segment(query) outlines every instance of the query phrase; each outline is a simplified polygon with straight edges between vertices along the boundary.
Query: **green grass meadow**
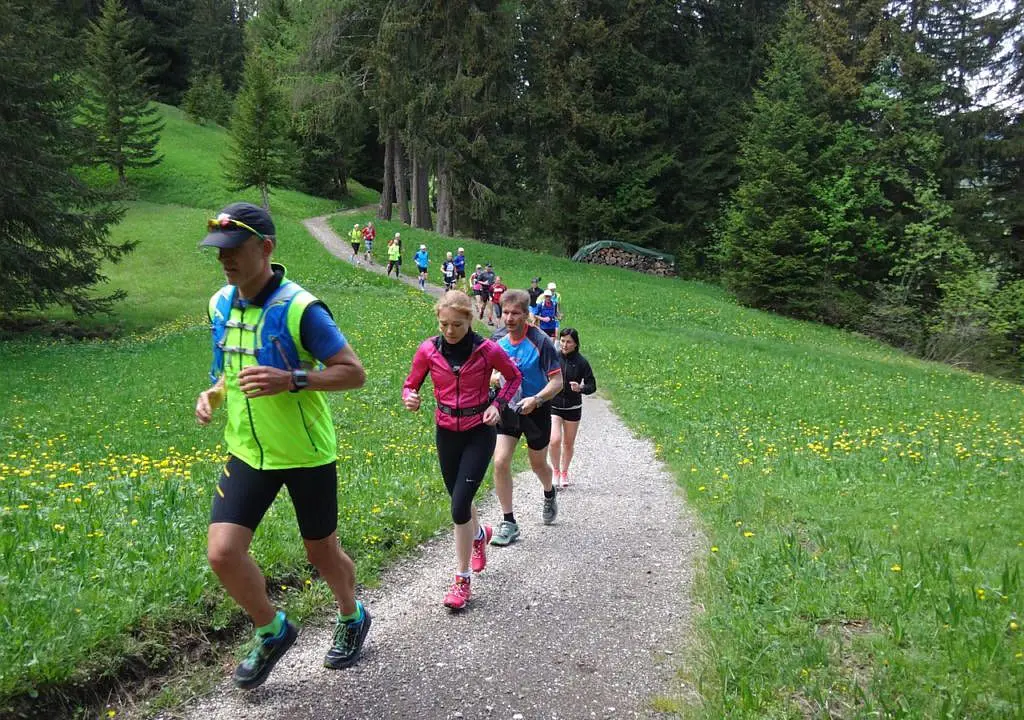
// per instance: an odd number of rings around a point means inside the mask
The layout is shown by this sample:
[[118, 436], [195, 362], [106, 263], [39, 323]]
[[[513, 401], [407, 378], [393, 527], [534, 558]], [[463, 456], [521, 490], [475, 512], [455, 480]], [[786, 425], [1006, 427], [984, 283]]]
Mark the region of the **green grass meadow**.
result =
[[[1024, 598], [1019, 570], [1024, 556], [1022, 480], [1024, 397], [1020, 386], [919, 361], [861, 337], [740, 308], [716, 287], [591, 266], [380, 222], [374, 258], [386, 261], [386, 240], [400, 230], [406, 247], [404, 273], [415, 272], [411, 255], [422, 241], [431, 249], [431, 280], [439, 283], [443, 252], [465, 246], [470, 267], [489, 260], [510, 287], [524, 287], [532, 275], [559, 283], [566, 325], [577, 327], [603, 392], [634, 431], [652, 439], [703, 524], [708, 543], [698, 563], [698, 632], [681, 657], [680, 679], [701, 693], [699, 705], [668, 693], [651, 704], [689, 718], [1024, 718]], [[202, 429], [193, 422], [194, 397], [205, 387], [210, 345], [202, 309], [223, 280], [214, 256], [197, 248], [207, 215], [236, 196], [224, 189], [218, 168], [224, 131], [190, 125], [168, 108], [164, 164], [133, 178], [140, 193], [116, 234], [141, 240], [135, 255], [110, 270], [110, 286], [129, 292], [112, 321], [125, 330], [116, 340], [70, 342], [27, 337], [0, 344], [0, 623], [0, 714], [37, 692], [45, 696], [122, 671], [125, 656], [158, 662], [174, 651], [166, 631], [182, 627], [210, 632], [239, 621], [205, 562], [205, 531], [211, 491], [223, 459], [220, 423]], [[331, 258], [303, 229], [299, 219], [336, 210], [338, 204], [281, 191], [270, 199], [280, 233], [279, 259], [302, 284], [325, 300], [368, 369], [366, 388], [330, 396], [340, 444], [340, 538], [368, 583], [383, 565], [449, 525], [446, 495], [437, 475], [430, 414], [401, 411], [398, 391], [417, 343], [436, 328], [424, 295]], [[289, 611], [306, 614], [328, 607], [330, 595], [305, 563], [289, 503], [279, 502], [259, 532], [253, 550]], [[371, 217], [357, 212], [332, 219], [340, 234]], [[373, 202], [361, 189], [350, 205]], [[622, 492], [643, 492], [625, 477]]]
[[[490, 261], [510, 287], [524, 287], [532, 275], [555, 281], [563, 297], [564, 323], [579, 328], [583, 352], [594, 364], [602, 388], [631, 427], [655, 441], [658, 454], [673, 469], [706, 528], [708, 540], [698, 598], [705, 608], [699, 640], [686, 664], [685, 679], [700, 689], [704, 704], [679, 710], [683, 716], [713, 718], [860, 717], [1024, 718], [1024, 598], [1019, 571], [1024, 555], [1024, 473], [1024, 388], [914, 359], [886, 346], [836, 330], [739, 308], [717, 287], [644, 276], [435, 235], [390, 223], [378, 223], [379, 241], [400, 230], [405, 245], [404, 273], [421, 241], [431, 250], [431, 280], [438, 282], [444, 252], [465, 246], [469, 266]], [[335, 218], [339, 233], [371, 216]], [[657, 706], [684, 707], [682, 699], [662, 698]], [[386, 242], [377, 242], [374, 255], [383, 262]]]

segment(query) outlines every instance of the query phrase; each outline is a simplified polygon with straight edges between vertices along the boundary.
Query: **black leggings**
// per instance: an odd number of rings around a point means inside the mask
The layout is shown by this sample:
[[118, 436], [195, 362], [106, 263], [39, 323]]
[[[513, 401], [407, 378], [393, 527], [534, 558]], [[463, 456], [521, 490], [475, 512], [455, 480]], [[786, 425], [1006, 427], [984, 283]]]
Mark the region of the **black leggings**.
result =
[[496, 441], [496, 431], [494, 427], [481, 424], [467, 431], [455, 431], [437, 427], [436, 432], [436, 441], [439, 463], [446, 488], [451, 498], [451, 512], [454, 523], [460, 525], [470, 521], [473, 499], [482, 481], [494, 452]]

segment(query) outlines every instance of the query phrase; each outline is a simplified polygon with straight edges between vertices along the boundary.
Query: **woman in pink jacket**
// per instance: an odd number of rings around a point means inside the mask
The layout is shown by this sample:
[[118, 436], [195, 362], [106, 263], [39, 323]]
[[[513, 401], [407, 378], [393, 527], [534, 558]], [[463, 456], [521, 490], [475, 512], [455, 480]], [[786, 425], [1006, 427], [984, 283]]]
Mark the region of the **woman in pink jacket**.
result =
[[[451, 499], [451, 512], [455, 527], [457, 570], [454, 583], [444, 597], [443, 603], [454, 610], [463, 609], [470, 598], [470, 571], [481, 572], [486, 564], [485, 548], [492, 535], [492, 527], [480, 525], [473, 499], [482, 481], [493, 454], [500, 411], [516, 396], [523, 377], [509, 357], [497, 344], [472, 332], [473, 305], [469, 297], [461, 291], [453, 290], [445, 293], [435, 307], [441, 334], [423, 341], [414, 355], [411, 371], [403, 386], [403, 403], [409, 411], [418, 411], [421, 405], [419, 390], [429, 372], [436, 402], [436, 443], [441, 472]], [[506, 380], [496, 398], [489, 397], [492, 370], [497, 370]]]

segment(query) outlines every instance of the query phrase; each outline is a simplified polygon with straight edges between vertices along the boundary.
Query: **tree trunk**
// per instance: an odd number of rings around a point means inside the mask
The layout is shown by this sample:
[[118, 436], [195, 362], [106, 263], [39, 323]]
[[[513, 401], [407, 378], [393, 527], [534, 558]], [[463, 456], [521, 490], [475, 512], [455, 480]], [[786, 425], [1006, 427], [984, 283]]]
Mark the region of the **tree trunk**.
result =
[[429, 193], [429, 164], [424, 162], [421, 154], [416, 154], [413, 159], [412, 188], [414, 203], [414, 226], [423, 229], [433, 229]]
[[385, 142], [384, 173], [382, 191], [380, 195], [380, 201], [377, 213], [378, 219], [385, 220], [391, 220], [392, 216], [392, 207], [394, 200], [394, 139], [393, 134], [389, 132]]
[[409, 155], [411, 156], [410, 197], [411, 201], [412, 223], [413, 227], [421, 227], [419, 221], [421, 214], [421, 207], [423, 203], [423, 199], [420, 193], [420, 186], [418, 180], [420, 169], [420, 162], [419, 155], [414, 152]]
[[443, 162], [438, 166], [437, 205], [436, 230], [439, 234], [450, 236], [454, 235], [454, 230], [452, 217], [453, 207], [453, 200], [451, 190], [451, 178], [447, 167]]
[[262, 183], [258, 186], [261, 193], [262, 201], [262, 205], [263, 209], [269, 211], [269, 192], [268, 187], [266, 183]]
[[396, 200], [398, 206], [400, 221], [407, 225], [411, 225], [411, 220], [408, 196], [408, 183], [404, 145], [399, 138], [395, 136], [393, 153], [394, 163], [394, 181]]

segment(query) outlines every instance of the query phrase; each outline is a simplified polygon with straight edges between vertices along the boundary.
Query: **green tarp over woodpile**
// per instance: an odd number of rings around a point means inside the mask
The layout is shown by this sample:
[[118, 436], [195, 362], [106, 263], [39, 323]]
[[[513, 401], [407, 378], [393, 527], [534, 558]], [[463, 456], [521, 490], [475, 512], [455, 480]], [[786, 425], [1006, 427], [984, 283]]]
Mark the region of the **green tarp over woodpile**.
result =
[[613, 248], [661, 260], [675, 266], [675, 257], [670, 254], [642, 247], [629, 243], [611, 240], [601, 240], [587, 245], [581, 248], [573, 255], [572, 260], [578, 262], [585, 262], [587, 257], [591, 254], [606, 248]]

